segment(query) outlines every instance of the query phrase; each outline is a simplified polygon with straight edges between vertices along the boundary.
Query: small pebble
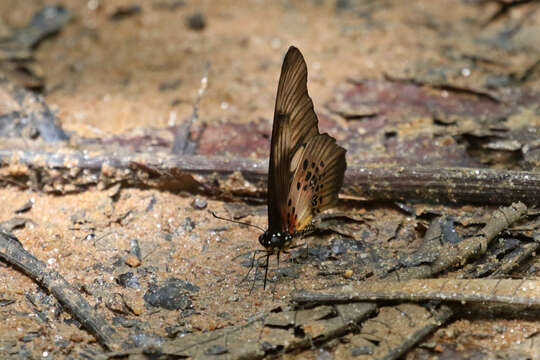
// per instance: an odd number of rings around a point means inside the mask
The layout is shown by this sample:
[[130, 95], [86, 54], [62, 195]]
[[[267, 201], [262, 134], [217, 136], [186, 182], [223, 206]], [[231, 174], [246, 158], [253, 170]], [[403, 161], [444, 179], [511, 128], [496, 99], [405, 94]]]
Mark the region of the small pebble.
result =
[[141, 265], [141, 261], [135, 255], [129, 254], [125, 259], [125, 263], [131, 267], [137, 267]]
[[187, 24], [190, 29], [198, 31], [203, 30], [206, 26], [206, 22], [205, 18], [203, 14], [199, 12], [197, 12], [187, 17]]
[[224, 346], [217, 344], [215, 345], [213, 345], [207, 349], [206, 348], [205, 354], [208, 355], [219, 355], [227, 353], [229, 351]]
[[116, 278], [116, 282], [120, 285], [126, 288], [140, 289], [142, 287], [141, 286], [138, 280], [138, 276], [136, 275], [132, 272], [127, 272], [122, 274], [121, 274]]
[[349, 269], [345, 270], [345, 271], [343, 275], [344, 277], [348, 278], [352, 277], [353, 273], [353, 270]]
[[362, 355], [371, 355], [373, 352], [373, 348], [369, 346], [360, 346], [362, 347], [353, 348], [351, 351], [351, 355], [354, 357]]
[[192, 207], [198, 210], [202, 210], [206, 208], [208, 204], [206, 199], [201, 198], [197, 197], [191, 202]]
[[78, 343], [83, 341], [84, 339], [84, 338], [79, 332], [75, 332], [71, 334], [69, 339], [74, 342]]
[[188, 232], [190, 232], [194, 229], [196, 225], [194, 221], [189, 217], [186, 217], [184, 220], [184, 222], [182, 224], [183, 229]]
[[138, 296], [130, 296], [125, 298], [125, 304], [128, 308], [133, 314], [138, 316], [142, 314], [145, 311], [144, 300], [142, 297]]
[[142, 258], [141, 253], [140, 247], [137, 239], [134, 239], [130, 240], [130, 255], [132, 255], [136, 257], [140, 262]]

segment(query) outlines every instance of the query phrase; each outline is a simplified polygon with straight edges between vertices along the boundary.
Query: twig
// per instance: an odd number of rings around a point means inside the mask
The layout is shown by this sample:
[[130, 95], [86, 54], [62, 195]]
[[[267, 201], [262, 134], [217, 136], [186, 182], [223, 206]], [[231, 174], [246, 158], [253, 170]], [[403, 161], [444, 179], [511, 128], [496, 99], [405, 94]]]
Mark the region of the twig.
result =
[[490, 277], [497, 278], [503, 276], [512, 272], [516, 268], [523, 263], [524, 260], [528, 258], [536, 252], [540, 247], [540, 234], [538, 234], [536, 241], [532, 243], [525, 244], [521, 247], [517, 249], [514, 257], [508, 262], [503, 263]]
[[110, 350], [116, 350], [120, 349], [121, 339], [113, 327], [111, 327], [101, 315], [95, 311], [77, 291], [57, 272], [48, 268], [45, 264], [26, 251], [14, 236], [6, 232], [0, 231], [0, 258], [10, 264], [20, 269], [31, 278], [50, 292], [68, 309], [75, 318], [81, 322], [82, 326], [92, 333], [103, 346]]
[[210, 65], [206, 63], [204, 74], [201, 80], [201, 84], [194, 102], [193, 107], [192, 115], [189, 120], [178, 126], [173, 142], [172, 152], [176, 154], [193, 154], [197, 147], [197, 143], [192, 140], [190, 131], [194, 123], [199, 120], [198, 111], [200, 102], [207, 88]]

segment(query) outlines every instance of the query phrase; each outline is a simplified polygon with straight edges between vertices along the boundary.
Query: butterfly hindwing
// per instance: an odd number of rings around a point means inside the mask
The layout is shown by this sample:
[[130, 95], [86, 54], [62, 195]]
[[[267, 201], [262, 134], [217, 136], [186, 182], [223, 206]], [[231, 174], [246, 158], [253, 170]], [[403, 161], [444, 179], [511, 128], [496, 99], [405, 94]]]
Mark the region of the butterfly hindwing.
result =
[[291, 46], [285, 57], [282, 67], [277, 93], [272, 134], [268, 187], [268, 205], [269, 229], [276, 231], [284, 231], [287, 227], [287, 221], [286, 217], [288, 194], [292, 177], [294, 173], [291, 169], [291, 162], [295, 153], [314, 136], [318, 135], [317, 124], [318, 120], [313, 108], [313, 104], [307, 90], [307, 66], [299, 50]]
[[293, 233], [305, 229], [315, 215], [335, 204], [338, 198], [338, 193], [343, 183], [346, 165], [344, 149], [336, 144], [335, 139], [326, 134], [311, 137], [304, 147], [298, 161], [293, 161], [290, 166], [295, 166], [295, 170], [290, 187], [287, 203], [287, 222], [288, 232]]

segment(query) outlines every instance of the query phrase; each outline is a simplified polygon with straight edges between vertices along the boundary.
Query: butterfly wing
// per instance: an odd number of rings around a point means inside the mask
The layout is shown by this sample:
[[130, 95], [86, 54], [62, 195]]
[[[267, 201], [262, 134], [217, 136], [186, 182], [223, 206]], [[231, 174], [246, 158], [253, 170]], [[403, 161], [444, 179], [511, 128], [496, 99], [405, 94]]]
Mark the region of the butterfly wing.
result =
[[315, 215], [334, 205], [337, 201], [339, 191], [343, 183], [346, 168], [345, 149], [336, 144], [335, 139], [326, 134], [320, 134], [309, 139], [298, 162], [291, 185], [287, 202], [287, 228], [290, 234], [305, 229]]
[[271, 151], [269, 165], [268, 190], [268, 208], [269, 230], [279, 232], [287, 229], [287, 204], [290, 185], [295, 169], [291, 168], [291, 162], [305, 146], [308, 140], [318, 134], [317, 124], [318, 120], [313, 108], [313, 104], [308, 94], [307, 87], [307, 67], [302, 55], [296, 47], [290, 47], [283, 62], [276, 99], [271, 144]]
[[307, 90], [307, 66], [298, 48], [290, 47], [285, 57], [279, 82], [274, 117], [269, 168], [268, 203], [269, 231], [287, 231], [292, 234], [305, 228], [310, 222], [314, 215], [333, 205], [337, 200], [338, 193], [342, 185], [346, 167], [345, 150], [336, 144], [334, 139], [326, 134], [319, 134], [317, 117]]

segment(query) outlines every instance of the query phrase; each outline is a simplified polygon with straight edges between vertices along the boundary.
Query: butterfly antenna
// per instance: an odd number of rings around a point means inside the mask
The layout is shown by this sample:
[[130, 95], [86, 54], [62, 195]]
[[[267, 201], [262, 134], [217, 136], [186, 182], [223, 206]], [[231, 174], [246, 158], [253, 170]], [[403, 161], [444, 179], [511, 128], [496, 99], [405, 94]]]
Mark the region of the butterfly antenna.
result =
[[214, 211], [209, 211], [214, 217], [218, 219], [235, 223], [253, 227], [258, 229], [264, 233], [265, 231], [264, 229], [256, 225], [231, 219], [229, 219], [216, 215]]

